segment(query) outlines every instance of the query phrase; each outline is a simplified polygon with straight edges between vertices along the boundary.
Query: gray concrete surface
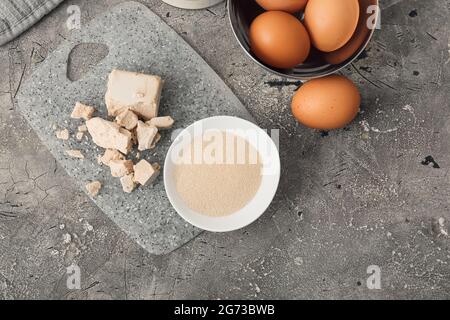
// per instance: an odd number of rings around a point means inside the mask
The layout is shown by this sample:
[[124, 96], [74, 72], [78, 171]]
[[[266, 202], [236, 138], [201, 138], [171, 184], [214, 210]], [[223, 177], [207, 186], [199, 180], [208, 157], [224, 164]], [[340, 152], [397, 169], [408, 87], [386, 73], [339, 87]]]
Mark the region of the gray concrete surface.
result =
[[[80, 5], [84, 23], [118, 1], [103, 0], [95, 1], [69, 0], [20, 38], [0, 49], [0, 130], [1, 134], [0, 177], [0, 298], [94, 299], [99, 298], [159, 299], [164, 298], [316, 298], [347, 299], [364, 298], [450, 298], [449, 247], [450, 165], [449, 0], [397, 1], [383, 12], [382, 25], [364, 56], [345, 71], [360, 87], [363, 97], [362, 112], [354, 123], [344, 130], [322, 133], [307, 129], [297, 124], [289, 114], [289, 99], [299, 83], [265, 73], [245, 57], [234, 40], [229, 28], [224, 4], [205, 11], [188, 12], [169, 7], [158, 0], [143, 1], [189, 42], [219, 74], [247, 107], [263, 128], [281, 128], [282, 181], [276, 199], [264, 217], [246, 229], [226, 234], [204, 233], [183, 247], [165, 256], [152, 256], [144, 251], [108, 220], [72, 182], [49, 154], [15, 109], [15, 92], [28, 77], [32, 66], [41, 62], [69, 33], [65, 26], [68, 4]], [[82, 273], [82, 290], [68, 290], [66, 286], [66, 267], [73, 263], [79, 265]], [[367, 267], [375, 264], [381, 268], [381, 290], [371, 290], [366, 287]]]

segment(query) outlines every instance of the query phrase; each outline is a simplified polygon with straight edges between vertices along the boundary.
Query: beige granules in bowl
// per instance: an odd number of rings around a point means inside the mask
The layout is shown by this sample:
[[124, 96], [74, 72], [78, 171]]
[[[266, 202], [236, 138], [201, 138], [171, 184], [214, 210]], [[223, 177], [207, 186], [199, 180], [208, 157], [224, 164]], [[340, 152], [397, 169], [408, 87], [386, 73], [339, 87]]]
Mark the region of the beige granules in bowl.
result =
[[184, 159], [183, 163], [177, 163], [174, 172], [175, 182], [177, 191], [187, 206], [194, 211], [204, 215], [220, 217], [229, 215], [241, 209], [251, 201], [256, 194], [261, 184], [261, 178], [262, 165], [258, 151], [243, 138], [228, 132], [215, 131], [215, 140], [208, 134], [195, 138], [183, 151], [180, 157]]

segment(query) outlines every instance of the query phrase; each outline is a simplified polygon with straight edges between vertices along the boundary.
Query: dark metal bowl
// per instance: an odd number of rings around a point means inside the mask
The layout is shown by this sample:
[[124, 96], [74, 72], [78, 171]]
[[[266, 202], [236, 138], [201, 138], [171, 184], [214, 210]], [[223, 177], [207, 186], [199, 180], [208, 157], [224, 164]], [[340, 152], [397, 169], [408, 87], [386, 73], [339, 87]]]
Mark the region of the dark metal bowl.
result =
[[[250, 50], [249, 36], [249, 29], [252, 22], [256, 17], [265, 11], [257, 4], [255, 0], [228, 0], [228, 13], [233, 32], [241, 47], [253, 61], [268, 71], [281, 76], [302, 80], [307, 80], [326, 76], [337, 72], [348, 65], [358, 57], [365, 49], [373, 35], [375, 29], [371, 30], [363, 43], [350, 58], [339, 64], [333, 65], [326, 62], [323, 58], [321, 52], [311, 46], [311, 51], [309, 56], [305, 62], [291, 69], [280, 69], [274, 68], [260, 61]], [[370, 0], [372, 5], [378, 5], [378, 0]], [[302, 19], [301, 13], [298, 17]]]

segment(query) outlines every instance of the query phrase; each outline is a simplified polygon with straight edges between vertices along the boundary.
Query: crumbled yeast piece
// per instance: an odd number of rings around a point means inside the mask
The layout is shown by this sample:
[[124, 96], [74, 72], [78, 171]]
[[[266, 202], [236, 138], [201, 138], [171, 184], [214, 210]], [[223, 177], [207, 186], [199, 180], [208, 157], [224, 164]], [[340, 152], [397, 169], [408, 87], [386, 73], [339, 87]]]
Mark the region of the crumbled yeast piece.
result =
[[120, 128], [119, 131], [120, 134], [127, 137], [127, 141], [129, 141], [127, 147], [128, 150], [131, 151], [133, 145], [132, 141], [133, 137], [133, 135], [130, 131], [125, 129], [126, 128]]
[[143, 151], [151, 148], [153, 142], [158, 132], [158, 130], [155, 126], [150, 126], [139, 120], [138, 125], [136, 131], [137, 132], [138, 148], [139, 151]]
[[155, 148], [157, 143], [160, 141], [161, 137], [162, 136], [158, 133], [157, 133], [149, 149], [153, 149]]
[[130, 160], [112, 160], [109, 162], [109, 166], [111, 170], [111, 175], [114, 177], [122, 177], [129, 174], [133, 172], [133, 162]]
[[68, 129], [64, 129], [56, 131], [56, 134], [55, 132], [57, 139], [65, 140], [68, 140], [69, 138], [69, 133]]
[[105, 95], [105, 102], [110, 116], [117, 116], [125, 110], [131, 110], [139, 116], [146, 120], [157, 117], [162, 87], [163, 82], [159, 76], [149, 75], [133, 72], [117, 70], [113, 70], [108, 77], [107, 91]]
[[168, 129], [172, 127], [174, 123], [174, 119], [172, 117], [168, 116], [164, 116], [162, 117], [157, 117], [153, 118], [146, 122], [148, 125], [157, 127], [159, 129]]
[[155, 163], [153, 165], [143, 159], [143, 160], [139, 161], [134, 167], [134, 181], [142, 185], [150, 184], [153, 183], [159, 174], [160, 170], [160, 168], [159, 164]]
[[99, 192], [102, 186], [102, 184], [98, 181], [94, 181], [89, 183], [86, 185], [86, 188], [90, 196], [95, 197]]
[[71, 117], [71, 118], [78, 119], [83, 119], [87, 120], [91, 119], [95, 111], [95, 108], [90, 106], [85, 105], [79, 102], [77, 102], [72, 112]]
[[132, 146], [131, 139], [131, 132], [121, 127], [117, 124], [113, 122], [102, 119], [102, 118], [97, 117], [89, 120], [86, 123], [88, 130], [92, 137], [94, 143], [103, 148], [108, 149], [116, 149], [125, 154], [126, 154], [130, 151]]
[[82, 154], [80, 150], [66, 150], [66, 154], [70, 156], [71, 157], [80, 159], [84, 159], [84, 155]]
[[80, 139], [81, 141], [84, 135], [84, 132], [77, 132], [76, 135], [76, 139], [80, 141]]
[[125, 160], [125, 159], [124, 155], [119, 152], [118, 150], [114, 149], [106, 149], [104, 155], [99, 157], [99, 163], [109, 166], [110, 161], [113, 160]]
[[130, 130], [134, 129], [137, 125], [138, 121], [138, 117], [137, 116], [134, 112], [129, 110], [126, 110], [122, 112], [116, 117], [116, 123], [128, 130]]
[[130, 193], [135, 189], [136, 185], [135, 181], [134, 180], [134, 174], [132, 173], [121, 177], [120, 180], [122, 187], [124, 192], [129, 193]]

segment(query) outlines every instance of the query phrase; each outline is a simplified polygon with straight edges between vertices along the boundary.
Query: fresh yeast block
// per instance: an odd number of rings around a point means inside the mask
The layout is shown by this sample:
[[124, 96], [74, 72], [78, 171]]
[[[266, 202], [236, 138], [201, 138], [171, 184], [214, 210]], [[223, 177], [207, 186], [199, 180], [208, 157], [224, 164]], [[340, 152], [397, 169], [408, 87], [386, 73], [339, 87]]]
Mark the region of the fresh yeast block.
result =
[[128, 110], [132, 111], [141, 118], [148, 121], [152, 118], [157, 117], [162, 87], [163, 82], [159, 76], [149, 75], [133, 72], [117, 70], [113, 70], [110, 74], [108, 80], [107, 91], [105, 95], [105, 102], [110, 116], [117, 116], [124, 111]]

